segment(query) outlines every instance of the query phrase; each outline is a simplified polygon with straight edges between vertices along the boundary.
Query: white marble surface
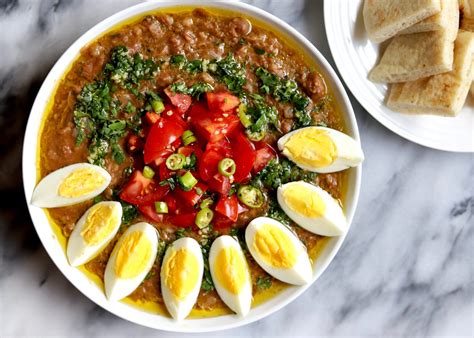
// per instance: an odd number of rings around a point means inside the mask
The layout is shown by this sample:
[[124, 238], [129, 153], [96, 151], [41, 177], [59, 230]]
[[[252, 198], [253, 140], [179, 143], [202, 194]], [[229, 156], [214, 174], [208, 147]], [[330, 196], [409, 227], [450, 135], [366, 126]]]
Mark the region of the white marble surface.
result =
[[[413, 144], [391, 133], [372, 118], [351, 97], [360, 127], [366, 158], [360, 202], [351, 231], [339, 254], [322, 277], [304, 295], [282, 310], [263, 320], [241, 328], [212, 334], [194, 335], [203, 337], [240, 336], [250, 337], [285, 336], [474, 336], [474, 285], [473, 281], [474, 259], [474, 163], [472, 155], [440, 152]], [[0, 138], [0, 240], [0, 336], [181, 336], [134, 325], [109, 314], [84, 297], [63, 276], [53, 264], [39, 242], [26, 209], [21, 185], [20, 156], [22, 137], [31, 104], [42, 80], [55, 61], [68, 45], [95, 23], [137, 1], [1, 0], [0, 7], [0, 126], [4, 137]], [[324, 31], [322, 0], [270, 1], [250, 2], [279, 16], [308, 37], [332, 63]]]

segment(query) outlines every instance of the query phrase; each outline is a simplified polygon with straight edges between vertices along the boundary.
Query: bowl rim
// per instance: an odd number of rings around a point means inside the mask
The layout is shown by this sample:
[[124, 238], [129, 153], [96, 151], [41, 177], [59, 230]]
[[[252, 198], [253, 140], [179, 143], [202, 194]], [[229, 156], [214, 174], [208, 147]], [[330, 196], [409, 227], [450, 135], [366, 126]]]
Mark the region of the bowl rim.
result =
[[[102, 290], [81, 271], [69, 266], [59, 240], [56, 236], [43, 210], [30, 204], [30, 198], [36, 182], [37, 168], [36, 157], [39, 150], [38, 141], [42, 118], [57, 86], [58, 82], [74, 61], [82, 47], [86, 45], [111, 28], [124, 21], [151, 11], [172, 8], [179, 6], [213, 8], [239, 12], [263, 22], [285, 34], [304, 50], [323, 74], [339, 104], [345, 121], [347, 133], [360, 142], [360, 137], [356, 119], [348, 96], [340, 80], [328, 62], [312, 43], [287, 23], [267, 12], [251, 5], [235, 1], [203, 0], [197, 4], [192, 0], [167, 0], [159, 2], [151, 1], [131, 6], [101, 21], [78, 38], [59, 58], [46, 77], [35, 99], [29, 116], [23, 144], [22, 171], [25, 196], [31, 218], [36, 231], [47, 253], [61, 272], [79, 291], [96, 304], [119, 317], [137, 324], [156, 329], [177, 332], [208, 332], [235, 328], [261, 319], [281, 309], [299, 296], [317, 280], [331, 262], [339, 250], [348, 232], [342, 236], [331, 239], [313, 265], [313, 280], [305, 286], [289, 286], [277, 295], [253, 308], [249, 314], [243, 318], [231, 314], [215, 317], [192, 319], [177, 322], [159, 314], [149, 313], [121, 302], [109, 302], [103, 294]], [[360, 189], [362, 173], [362, 165], [350, 169], [345, 204], [347, 221], [350, 229], [357, 205]]]

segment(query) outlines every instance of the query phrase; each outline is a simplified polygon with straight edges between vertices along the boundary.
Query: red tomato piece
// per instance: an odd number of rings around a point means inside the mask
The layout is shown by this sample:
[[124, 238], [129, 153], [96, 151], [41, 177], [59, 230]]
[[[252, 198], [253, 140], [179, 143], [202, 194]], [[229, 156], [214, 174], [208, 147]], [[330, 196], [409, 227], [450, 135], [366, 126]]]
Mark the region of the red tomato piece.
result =
[[147, 123], [151, 125], [155, 123], [160, 119], [160, 115], [156, 113], [152, 112], [147, 112], [145, 115], [145, 119]]
[[175, 214], [177, 210], [177, 201], [175, 197], [170, 194], [166, 194], [168, 195], [164, 196], [163, 201], [167, 203], [168, 207], [168, 210], [169, 214]]
[[127, 202], [135, 205], [139, 205], [148, 204], [155, 201], [158, 201], [167, 194], [169, 190], [169, 186], [162, 186], [156, 185], [154, 181], [143, 176], [143, 174], [138, 170], [133, 172], [128, 183], [125, 185], [120, 194], [121, 199]]
[[167, 179], [175, 175], [176, 173], [176, 172], [169, 169], [168, 168], [165, 163], [161, 163], [159, 166], [159, 175], [160, 181], [166, 180]]
[[164, 163], [167, 158], [168, 157], [174, 152], [173, 149], [169, 148], [165, 149], [160, 153], [156, 156], [159, 156], [154, 160], [152, 162], [153, 166], [157, 168], [162, 164]]
[[208, 142], [206, 146], [206, 151], [211, 150], [217, 151], [221, 154], [226, 157], [230, 157], [232, 153], [232, 150], [231, 145], [228, 139], [227, 138], [223, 138], [217, 141], [209, 142]]
[[233, 222], [236, 222], [238, 218], [238, 200], [236, 195], [235, 194], [231, 196], [226, 196], [222, 195], [219, 200], [216, 206], [215, 210], [222, 215], [225, 216]]
[[198, 166], [199, 174], [202, 180], [208, 181], [217, 173], [218, 169], [218, 165], [219, 161], [223, 159], [224, 155], [214, 150], [209, 150], [204, 153], [199, 161]]
[[194, 188], [189, 191], [185, 191], [178, 187], [175, 191], [177, 196], [185, 203], [189, 206], [193, 206], [196, 205], [201, 198], [203, 194], [207, 191], [208, 187], [204, 183], [198, 182]]
[[217, 230], [222, 229], [228, 228], [234, 225], [234, 222], [230, 219], [225, 216], [218, 214], [220, 213], [215, 213], [213, 220], [212, 219], [213, 228]]
[[240, 103], [239, 98], [225, 91], [219, 92], [210, 92], [206, 93], [206, 97], [209, 109], [213, 111], [219, 111], [224, 112], [229, 111], [237, 107]]
[[128, 151], [134, 153], [132, 152], [138, 151], [143, 149], [144, 145], [144, 144], [143, 140], [136, 135], [132, 134], [133, 135], [130, 135], [128, 139], [127, 144]]
[[144, 159], [147, 164], [155, 160], [163, 157], [164, 153], [171, 144], [181, 137], [184, 131], [184, 128], [176, 122], [170, 119], [166, 118], [161, 118], [158, 122], [153, 125], [150, 131], [146, 140], [144, 151]]
[[190, 95], [179, 93], [173, 93], [169, 87], [164, 90], [166, 95], [167, 95], [170, 100], [171, 104], [177, 108], [179, 112], [183, 113], [187, 111], [189, 108], [192, 102], [192, 98]]
[[197, 145], [190, 145], [182, 147], [181, 146], [178, 150], [178, 153], [188, 157], [193, 153], [195, 154], [198, 159], [202, 156], [203, 152], [199, 146]]
[[255, 160], [253, 167], [253, 171], [255, 174], [261, 171], [268, 163], [271, 160], [277, 156], [275, 151], [272, 147], [265, 143], [261, 148], [256, 151], [256, 155]]
[[224, 114], [207, 112], [207, 113], [199, 115], [199, 117], [195, 117], [191, 118], [191, 122], [195, 129], [198, 134], [205, 139], [212, 142], [220, 140], [227, 136], [231, 136], [238, 128], [241, 125], [240, 120], [238, 117], [232, 114], [227, 114], [227, 116], [222, 115]]
[[164, 111], [161, 113], [163, 117], [172, 120], [177, 123], [181, 125], [185, 130], [188, 128], [188, 125], [184, 119], [184, 114], [181, 113], [177, 111], [177, 109], [172, 106], [166, 103]]
[[254, 165], [256, 154], [255, 148], [253, 144], [243, 133], [239, 132], [235, 137], [231, 139], [232, 150], [233, 152], [233, 158], [236, 164], [236, 171], [234, 175], [234, 181], [239, 183], [244, 181], [248, 178], [251, 171]]
[[210, 190], [217, 192], [223, 195], [227, 195], [230, 191], [231, 185], [229, 177], [226, 177], [218, 173], [213, 176], [213, 177], [209, 179], [208, 184]]
[[138, 206], [139, 211], [146, 217], [153, 221], [160, 223], [163, 222], [164, 216], [163, 214], [158, 214], [155, 209], [154, 204], [149, 204], [147, 205], [142, 205]]
[[193, 226], [195, 223], [195, 219], [197, 212], [193, 212], [191, 213], [181, 214], [177, 215], [173, 215], [168, 218], [170, 222], [171, 223], [176, 226], [185, 228]]

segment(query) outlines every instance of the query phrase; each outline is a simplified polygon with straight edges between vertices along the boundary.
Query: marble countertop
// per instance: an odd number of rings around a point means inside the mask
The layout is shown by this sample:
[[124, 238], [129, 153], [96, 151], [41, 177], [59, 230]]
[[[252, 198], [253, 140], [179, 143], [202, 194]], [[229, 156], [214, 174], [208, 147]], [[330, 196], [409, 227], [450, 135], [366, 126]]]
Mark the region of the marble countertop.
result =
[[[322, 277], [301, 297], [280, 311], [251, 325], [228, 331], [193, 336], [211, 337], [234, 336], [257, 337], [278, 336], [474, 336], [474, 217], [474, 163], [472, 155], [449, 153], [433, 150], [411, 143], [390, 132], [376, 121], [351, 97], [361, 132], [366, 159], [363, 168], [363, 181], [359, 205], [351, 230], [340, 252]], [[21, 149], [24, 130], [31, 105], [44, 77], [60, 55], [73, 41], [94, 24], [137, 1], [130, 0], [108, 1], [78, 0], [2, 0], [0, 4], [0, 127], [4, 136], [0, 138], [0, 197], [0, 336], [165, 336], [181, 335], [151, 330], [122, 320], [96, 306], [71, 285], [50, 260], [38, 239], [26, 208], [21, 182]], [[282, 18], [308, 37], [334, 66], [324, 32], [322, 0], [270, 1], [258, 0], [249, 2]]]

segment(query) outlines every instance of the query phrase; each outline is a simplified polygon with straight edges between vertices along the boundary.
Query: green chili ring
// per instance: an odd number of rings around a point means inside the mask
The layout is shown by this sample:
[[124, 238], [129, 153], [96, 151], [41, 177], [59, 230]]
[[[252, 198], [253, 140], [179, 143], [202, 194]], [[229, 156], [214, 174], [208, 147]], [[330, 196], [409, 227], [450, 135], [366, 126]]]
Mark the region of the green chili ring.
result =
[[210, 209], [206, 207], [199, 211], [196, 216], [195, 220], [195, 224], [201, 229], [202, 229], [208, 226], [211, 222], [213, 218], [214, 214], [214, 212]]
[[177, 170], [182, 169], [186, 161], [186, 157], [182, 154], [172, 154], [167, 158], [166, 163], [167, 168], [171, 170]]
[[262, 192], [257, 188], [256, 188], [252, 186], [247, 185], [243, 186], [240, 186], [238, 190], [237, 195], [239, 200], [246, 205], [251, 208], [257, 208], [261, 207], [264, 203], [265, 202], [265, 198]]
[[236, 164], [234, 160], [230, 158], [224, 158], [218, 163], [218, 167], [219, 173], [223, 175], [224, 176], [228, 177], [232, 176], [235, 173], [236, 169]]

